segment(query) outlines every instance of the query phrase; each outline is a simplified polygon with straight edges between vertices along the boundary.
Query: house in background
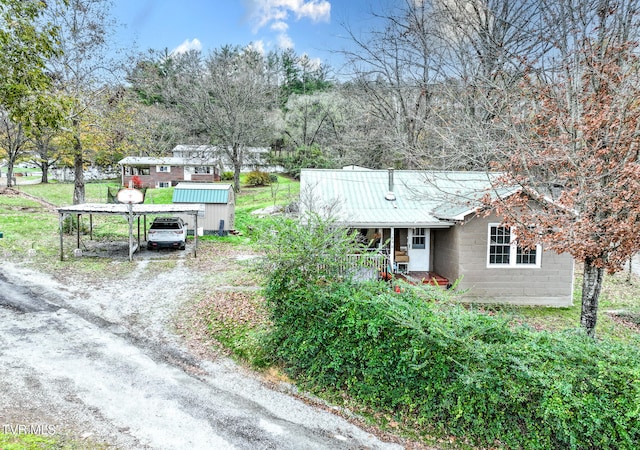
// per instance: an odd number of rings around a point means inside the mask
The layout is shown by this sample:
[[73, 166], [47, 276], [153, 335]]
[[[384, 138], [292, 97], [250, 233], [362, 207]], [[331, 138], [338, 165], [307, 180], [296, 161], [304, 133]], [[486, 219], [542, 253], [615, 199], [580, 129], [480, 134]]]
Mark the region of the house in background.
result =
[[[233, 171], [233, 166], [227, 155], [220, 148], [209, 145], [176, 145], [172, 151], [172, 156], [162, 157], [140, 157], [132, 156], [126, 157], [119, 161], [122, 184], [127, 187], [133, 176], [138, 176], [142, 183], [142, 187], [157, 188], [174, 186], [181, 181], [204, 182], [213, 182], [220, 181], [222, 172], [227, 171]], [[281, 167], [271, 166], [267, 163], [270, 148], [262, 147], [247, 147], [244, 153], [242, 171], [260, 170], [269, 172], [282, 171]]]
[[126, 157], [120, 161], [122, 185], [127, 186], [134, 176], [138, 176], [142, 183], [142, 187], [153, 188], [171, 187], [182, 181], [207, 182], [220, 181], [220, 176], [216, 161], [211, 159], [172, 157]]
[[[235, 211], [235, 193], [231, 184], [195, 183], [179, 183], [174, 189], [172, 201], [175, 204], [204, 204], [204, 216], [198, 219], [199, 230], [198, 235], [226, 235], [229, 231], [234, 229]], [[183, 219], [187, 224], [188, 229], [194, 230], [194, 218], [186, 215]]]
[[[230, 171], [234, 170], [233, 164], [226, 152], [220, 147], [208, 145], [176, 145], [172, 151], [172, 156], [190, 159], [199, 158], [207, 158], [216, 161], [219, 172]], [[243, 154], [241, 172], [247, 172], [257, 170], [267, 172], [281, 172], [283, 168], [269, 164], [270, 147], [245, 147]]]
[[485, 194], [509, 195], [509, 191], [499, 192], [491, 189], [491, 174], [483, 172], [439, 172], [387, 170], [337, 170], [303, 169], [301, 173], [301, 211], [310, 210], [329, 215], [339, 224], [359, 231], [362, 240], [379, 246], [387, 256], [389, 267], [397, 273], [420, 279], [436, 279], [443, 285], [459, 279], [459, 286], [468, 300], [526, 305], [568, 306], [572, 304], [574, 262], [570, 255], [545, 250], [541, 245], [529, 251], [517, 246], [517, 230], [501, 226], [501, 218], [495, 215], [478, 214], [478, 199]]

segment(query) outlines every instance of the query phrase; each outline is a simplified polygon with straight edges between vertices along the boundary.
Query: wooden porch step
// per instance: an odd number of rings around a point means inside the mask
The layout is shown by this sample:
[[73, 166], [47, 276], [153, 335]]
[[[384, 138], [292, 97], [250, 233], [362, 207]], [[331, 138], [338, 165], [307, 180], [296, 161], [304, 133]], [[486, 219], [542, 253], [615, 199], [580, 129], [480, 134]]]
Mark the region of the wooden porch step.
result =
[[406, 277], [400, 276], [410, 283], [421, 282], [424, 284], [438, 285], [446, 288], [451, 285], [448, 279], [434, 272], [409, 272]]

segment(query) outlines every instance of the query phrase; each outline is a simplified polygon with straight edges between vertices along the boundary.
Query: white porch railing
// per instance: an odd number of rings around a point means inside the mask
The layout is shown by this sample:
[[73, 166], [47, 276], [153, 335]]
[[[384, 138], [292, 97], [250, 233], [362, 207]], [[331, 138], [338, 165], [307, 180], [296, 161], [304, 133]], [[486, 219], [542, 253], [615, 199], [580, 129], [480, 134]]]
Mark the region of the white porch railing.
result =
[[387, 268], [389, 264], [388, 257], [382, 254], [375, 252], [364, 252], [366, 253], [344, 255], [345, 257], [343, 269], [345, 273], [352, 273], [354, 278], [360, 280], [371, 280], [378, 279], [383, 272], [388, 272]]

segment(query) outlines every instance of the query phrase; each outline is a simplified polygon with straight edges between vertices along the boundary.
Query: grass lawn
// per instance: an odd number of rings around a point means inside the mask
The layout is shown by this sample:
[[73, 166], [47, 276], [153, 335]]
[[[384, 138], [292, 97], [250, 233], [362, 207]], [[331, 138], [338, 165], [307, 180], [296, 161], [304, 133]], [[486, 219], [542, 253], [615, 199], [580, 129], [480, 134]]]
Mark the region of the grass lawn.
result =
[[[36, 202], [22, 198], [2, 195], [0, 199], [0, 230], [5, 236], [0, 241], [0, 251], [25, 254], [32, 248], [45, 257], [57, 256], [59, 249], [58, 216]], [[626, 341], [639, 339], [639, 327], [628, 326], [633, 320], [640, 325], [640, 277], [634, 276], [628, 281], [626, 272], [606, 277], [601, 295], [597, 334], [604, 336], [613, 336]], [[285, 205], [295, 200], [299, 192], [299, 182], [279, 175], [279, 182], [270, 186], [252, 187], [243, 185], [236, 199], [236, 229], [241, 230], [245, 236], [204, 237], [205, 240], [219, 240], [240, 245], [251, 244], [252, 229], [259, 220], [250, 213], [254, 210], [274, 205]], [[581, 274], [577, 272], [575, 284], [574, 306], [566, 308], [491, 306], [477, 306], [494, 311], [507, 313], [534, 328], [558, 331], [579, 327]], [[70, 205], [74, 186], [68, 183], [52, 183], [45, 185], [22, 185], [18, 189], [57, 205]], [[127, 235], [127, 224], [121, 217], [94, 216], [94, 239], [110, 239]], [[119, 186], [114, 183], [87, 183], [86, 188], [87, 201], [106, 202], [107, 186]], [[174, 188], [148, 189], [145, 203], [170, 203]], [[629, 322], [623, 323], [621, 317], [629, 318]], [[65, 239], [74, 240], [73, 235]]]
[[[67, 206], [73, 204], [73, 183], [49, 183], [47, 184], [19, 185], [13, 188], [42, 199], [57, 206]], [[108, 186], [119, 187], [119, 182], [113, 181], [111, 182], [89, 183], [85, 183], [85, 199], [87, 203], [107, 203]]]
[[[57, 213], [48, 210], [38, 202], [18, 197], [2, 195], [0, 199], [0, 231], [4, 236], [0, 243], [0, 252], [26, 256], [30, 248], [38, 253], [48, 257], [58, 255], [59, 249], [59, 219]], [[236, 213], [235, 228], [242, 232], [243, 236], [203, 236], [202, 240], [223, 240], [235, 244], [248, 244], [252, 235], [252, 229], [258, 219], [251, 215], [251, 211], [276, 204], [285, 205], [295, 200], [299, 191], [299, 182], [279, 175], [278, 182], [268, 186], [253, 187], [242, 185], [241, 190], [236, 199]], [[67, 206], [72, 204], [73, 194], [73, 183], [49, 183], [17, 186], [16, 189], [43, 200], [56, 206]], [[93, 215], [93, 239], [114, 239], [128, 235], [128, 224], [121, 216]], [[116, 180], [111, 182], [89, 183], [85, 185], [86, 202], [97, 203], [106, 203], [108, 188], [120, 186]], [[171, 204], [174, 188], [170, 188], [148, 189], [145, 198], [146, 204]], [[65, 248], [75, 248], [75, 237], [68, 235], [66, 239]], [[82, 216], [84, 227], [89, 228], [89, 218]], [[154, 218], [149, 216], [148, 223]], [[89, 238], [84, 236], [80, 240]], [[241, 184], [245, 179], [243, 175]]]

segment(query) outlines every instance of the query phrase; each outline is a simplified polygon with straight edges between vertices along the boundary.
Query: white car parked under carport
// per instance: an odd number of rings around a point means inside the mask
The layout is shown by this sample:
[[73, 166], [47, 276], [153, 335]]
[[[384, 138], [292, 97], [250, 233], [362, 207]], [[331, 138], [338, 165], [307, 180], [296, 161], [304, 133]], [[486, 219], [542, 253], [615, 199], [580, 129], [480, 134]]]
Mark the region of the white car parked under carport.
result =
[[178, 248], [184, 250], [186, 246], [187, 227], [183, 220], [178, 217], [156, 217], [152, 223], [148, 232], [147, 249], [161, 248], [165, 247], [172, 248]]

